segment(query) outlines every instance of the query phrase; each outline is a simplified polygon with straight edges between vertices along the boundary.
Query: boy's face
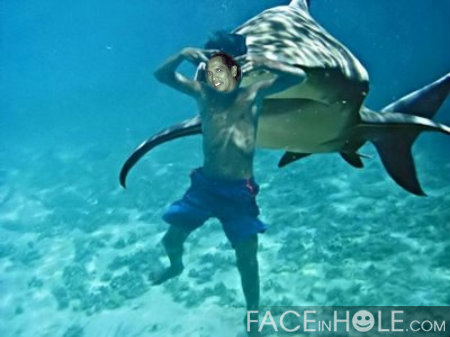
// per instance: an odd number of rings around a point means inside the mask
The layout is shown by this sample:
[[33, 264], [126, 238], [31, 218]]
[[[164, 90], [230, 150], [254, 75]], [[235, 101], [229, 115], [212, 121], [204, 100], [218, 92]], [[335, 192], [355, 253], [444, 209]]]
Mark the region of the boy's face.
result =
[[236, 80], [237, 68], [235, 65], [230, 70], [227, 66], [223, 61], [222, 57], [214, 57], [208, 61], [206, 70], [208, 82], [211, 87], [220, 92], [229, 92], [235, 89], [237, 82]]

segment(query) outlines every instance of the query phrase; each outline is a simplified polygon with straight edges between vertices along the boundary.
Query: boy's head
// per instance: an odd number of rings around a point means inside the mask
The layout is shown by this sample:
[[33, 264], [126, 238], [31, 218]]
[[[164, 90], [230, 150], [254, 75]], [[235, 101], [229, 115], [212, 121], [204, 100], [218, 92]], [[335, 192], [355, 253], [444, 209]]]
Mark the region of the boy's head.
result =
[[234, 90], [238, 84], [241, 75], [239, 66], [233, 58], [227, 54], [222, 52], [212, 55], [207, 64], [206, 70], [206, 74], [209, 85], [217, 91], [222, 92], [230, 92]]
[[[222, 52], [216, 54], [211, 57], [206, 70], [206, 75], [208, 82], [214, 90], [225, 92], [234, 90], [238, 84], [241, 78], [241, 73], [240, 68], [236, 61], [232, 58], [243, 55], [247, 52], [246, 42], [244, 36], [228, 32], [224, 30], [216, 31], [209, 39], [205, 45], [205, 49], [217, 49]], [[214, 86], [219, 82], [214, 83], [213, 72], [209, 73], [209, 66], [217, 65], [219, 63], [226, 66], [226, 74], [232, 85], [229, 87], [225, 85]], [[220, 78], [216, 79], [220, 81]], [[217, 59], [213, 58], [217, 57]]]

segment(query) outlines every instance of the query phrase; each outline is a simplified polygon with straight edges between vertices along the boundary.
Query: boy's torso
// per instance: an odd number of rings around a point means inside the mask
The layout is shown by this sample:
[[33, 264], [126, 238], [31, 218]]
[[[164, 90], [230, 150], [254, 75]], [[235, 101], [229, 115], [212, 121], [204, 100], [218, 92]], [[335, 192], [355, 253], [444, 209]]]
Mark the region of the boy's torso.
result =
[[225, 94], [212, 92], [212, 88], [205, 88], [201, 97], [198, 101], [200, 114], [202, 121], [203, 141], [204, 163], [203, 167], [207, 174], [228, 179], [247, 179], [253, 177], [253, 161], [256, 139], [256, 132], [258, 120], [258, 105], [251, 93], [246, 89], [238, 88], [234, 92]]

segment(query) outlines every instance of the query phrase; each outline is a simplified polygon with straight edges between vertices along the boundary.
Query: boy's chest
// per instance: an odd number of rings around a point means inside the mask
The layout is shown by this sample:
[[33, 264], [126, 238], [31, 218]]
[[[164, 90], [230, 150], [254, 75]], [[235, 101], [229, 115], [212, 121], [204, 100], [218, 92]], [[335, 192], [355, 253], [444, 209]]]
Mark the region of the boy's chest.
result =
[[201, 118], [204, 125], [209, 124], [210, 127], [218, 128], [235, 126], [246, 127], [250, 127], [257, 123], [258, 113], [258, 107], [254, 102], [250, 102], [242, 99], [238, 99], [230, 104], [214, 104], [214, 102], [209, 102], [204, 105], [200, 111]]
[[202, 125], [204, 132], [216, 138], [221, 138], [221, 135], [234, 133], [238, 133], [242, 135], [249, 135], [254, 134], [257, 126], [257, 119], [252, 112], [252, 107], [245, 109], [236, 108], [217, 112], [206, 111], [205, 116], [201, 116], [202, 121]]
[[252, 115], [251, 108], [246, 110], [234, 109], [220, 113], [211, 113], [202, 118], [202, 126], [204, 138], [204, 143], [207, 147], [216, 149], [217, 147], [222, 151], [226, 148], [238, 148], [245, 151], [251, 151], [253, 150], [256, 137], [257, 119]]

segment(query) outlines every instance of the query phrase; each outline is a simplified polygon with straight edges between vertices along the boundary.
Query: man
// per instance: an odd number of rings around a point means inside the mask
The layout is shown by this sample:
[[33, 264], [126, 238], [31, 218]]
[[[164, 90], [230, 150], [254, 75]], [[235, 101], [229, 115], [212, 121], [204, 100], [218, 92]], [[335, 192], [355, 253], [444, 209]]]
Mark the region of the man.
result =
[[[241, 71], [235, 60], [225, 53], [186, 48], [163, 64], [154, 74], [158, 80], [196, 99], [202, 123], [204, 163], [202, 167], [193, 171], [191, 175], [191, 185], [182, 198], [171, 205], [162, 218], [171, 225], [162, 240], [171, 265], [154, 280], [154, 284], [159, 284], [180, 274], [183, 270], [182, 255], [184, 241], [193, 230], [199, 227], [210, 217], [219, 218], [225, 233], [235, 251], [236, 259], [248, 310], [257, 310], [259, 303], [259, 281], [257, 251], [257, 234], [265, 231], [267, 227], [258, 218], [259, 211], [255, 198], [259, 189], [253, 178], [253, 160], [255, 148], [259, 108], [264, 97], [286, 89], [304, 80], [305, 74], [301, 69], [273, 62], [251, 62], [247, 64], [254, 69], [268, 70], [277, 75], [270, 79], [253, 84], [247, 87], [239, 87]], [[183, 60], [187, 60], [197, 66], [202, 62], [207, 62], [206, 71], [207, 84], [201, 81], [188, 79], [176, 70]]]

